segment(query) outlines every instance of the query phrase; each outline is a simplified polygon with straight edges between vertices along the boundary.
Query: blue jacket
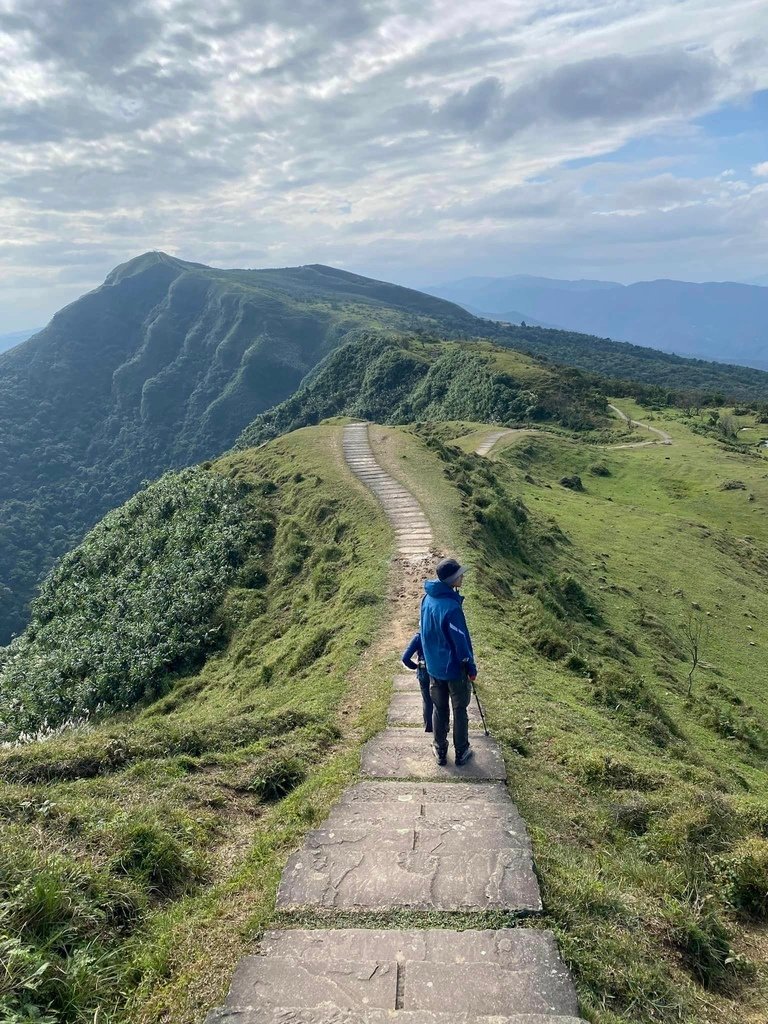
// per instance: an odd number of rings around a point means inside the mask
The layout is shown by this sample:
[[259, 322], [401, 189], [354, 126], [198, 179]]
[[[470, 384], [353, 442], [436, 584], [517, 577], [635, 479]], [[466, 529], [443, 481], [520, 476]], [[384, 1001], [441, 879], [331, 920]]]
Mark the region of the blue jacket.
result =
[[420, 660], [423, 660], [423, 650], [421, 640], [421, 635], [417, 632], [413, 637], [401, 657], [401, 661], [408, 669], [415, 670], [419, 667], [412, 659], [414, 655]]
[[424, 583], [426, 595], [421, 605], [420, 634], [425, 660], [429, 674], [434, 678], [445, 680], [462, 679], [465, 668], [471, 676], [477, 673], [470, 635], [462, 607], [464, 598], [452, 587], [438, 580], [431, 580]]

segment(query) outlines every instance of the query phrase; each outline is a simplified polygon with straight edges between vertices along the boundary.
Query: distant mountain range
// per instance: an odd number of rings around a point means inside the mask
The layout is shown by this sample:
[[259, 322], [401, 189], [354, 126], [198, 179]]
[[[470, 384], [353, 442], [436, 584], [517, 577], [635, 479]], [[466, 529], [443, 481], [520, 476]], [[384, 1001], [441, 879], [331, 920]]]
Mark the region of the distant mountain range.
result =
[[658, 280], [627, 285], [601, 280], [565, 280], [519, 275], [510, 277], [472, 277], [429, 287], [429, 293], [459, 303], [476, 314], [519, 324], [521, 320], [638, 344], [689, 357], [722, 361], [768, 370], [768, 287], [728, 282], [699, 284], [670, 280]]
[[[100, 287], [64, 308], [36, 336], [0, 355], [0, 645], [27, 622], [26, 606], [55, 559], [70, 549], [105, 512], [127, 500], [144, 482], [172, 469], [210, 458], [230, 448], [244, 429], [260, 414], [291, 397], [315, 366], [342, 345], [387, 335], [456, 341], [482, 337], [545, 359], [606, 376], [661, 386], [665, 390], [692, 388], [736, 396], [768, 398], [768, 374], [752, 369], [686, 360], [660, 352], [565, 331], [505, 326], [475, 317], [460, 306], [440, 298], [321, 265], [265, 270], [218, 270], [151, 251], [114, 269]], [[377, 382], [402, 372], [406, 363], [391, 353], [377, 360]], [[411, 374], [428, 374], [428, 364], [418, 360]], [[449, 377], [438, 386], [450, 388], [448, 363], [439, 364]], [[423, 408], [443, 408], [436, 397]]]
[[3, 352], [16, 346], [39, 332], [40, 328], [12, 332], [4, 334], [0, 334], [0, 352]]

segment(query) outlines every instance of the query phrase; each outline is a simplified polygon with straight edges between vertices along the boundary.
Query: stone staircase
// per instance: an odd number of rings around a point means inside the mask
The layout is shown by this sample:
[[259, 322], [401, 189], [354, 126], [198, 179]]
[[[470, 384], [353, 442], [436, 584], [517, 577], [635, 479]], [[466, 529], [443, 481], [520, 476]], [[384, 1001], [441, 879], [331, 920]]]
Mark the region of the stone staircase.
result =
[[[366, 744], [361, 755], [361, 781], [348, 789], [319, 828], [309, 831], [301, 848], [289, 858], [278, 889], [277, 908], [288, 913], [386, 913], [390, 911], [480, 913], [493, 910], [520, 917], [541, 912], [541, 900], [527, 830], [505, 786], [506, 772], [498, 745], [478, 729], [479, 717], [474, 710], [471, 721], [474, 758], [463, 766], [437, 766], [421, 724], [420, 696], [413, 676], [397, 675], [386, 728]], [[350, 927], [267, 931], [258, 955], [246, 957], [238, 964], [225, 1005], [209, 1013], [207, 1024], [556, 1024], [580, 1024], [575, 989], [550, 932], [533, 928], [475, 929], [374, 929]], [[432, 542], [430, 525], [414, 498], [375, 464], [364, 423], [345, 427], [344, 450], [353, 471], [375, 491], [396, 529], [400, 557], [428, 557]]]

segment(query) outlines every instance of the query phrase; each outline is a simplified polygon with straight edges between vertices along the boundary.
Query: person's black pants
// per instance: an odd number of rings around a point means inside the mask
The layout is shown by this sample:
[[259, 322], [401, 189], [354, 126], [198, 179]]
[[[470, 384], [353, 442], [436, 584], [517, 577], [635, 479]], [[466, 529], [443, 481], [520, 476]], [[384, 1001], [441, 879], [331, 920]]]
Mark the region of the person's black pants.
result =
[[433, 704], [433, 744], [438, 753], [447, 753], [451, 710], [453, 714], [453, 741], [456, 754], [462, 754], [469, 744], [469, 727], [467, 710], [471, 699], [472, 688], [469, 679], [465, 678], [455, 680], [442, 680], [430, 678], [430, 694]]
[[421, 671], [419, 674], [419, 683], [422, 697], [423, 713], [424, 731], [430, 733], [433, 731], [433, 702], [430, 693], [431, 679], [425, 671], [422, 675]]

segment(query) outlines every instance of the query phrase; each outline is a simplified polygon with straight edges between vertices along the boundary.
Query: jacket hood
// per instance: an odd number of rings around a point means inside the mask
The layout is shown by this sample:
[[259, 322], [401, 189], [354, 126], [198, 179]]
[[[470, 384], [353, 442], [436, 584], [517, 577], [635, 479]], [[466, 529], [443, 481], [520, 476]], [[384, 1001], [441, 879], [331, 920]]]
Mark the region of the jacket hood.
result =
[[443, 582], [438, 579], [433, 580], [429, 580], [424, 583], [424, 589], [427, 595], [433, 598], [446, 599], [451, 599], [461, 604], [463, 600], [463, 596], [458, 593], [454, 588]]

